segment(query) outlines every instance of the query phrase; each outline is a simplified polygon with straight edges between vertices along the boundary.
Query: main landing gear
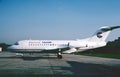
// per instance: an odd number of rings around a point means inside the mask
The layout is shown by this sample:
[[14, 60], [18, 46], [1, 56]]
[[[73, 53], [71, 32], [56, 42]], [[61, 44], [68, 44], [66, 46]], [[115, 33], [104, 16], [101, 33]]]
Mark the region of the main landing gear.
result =
[[60, 59], [62, 59], [62, 55], [59, 51], [59, 53], [57, 53], [57, 57]]
[[59, 49], [59, 52], [57, 54], [58, 59], [62, 59], [61, 49]]

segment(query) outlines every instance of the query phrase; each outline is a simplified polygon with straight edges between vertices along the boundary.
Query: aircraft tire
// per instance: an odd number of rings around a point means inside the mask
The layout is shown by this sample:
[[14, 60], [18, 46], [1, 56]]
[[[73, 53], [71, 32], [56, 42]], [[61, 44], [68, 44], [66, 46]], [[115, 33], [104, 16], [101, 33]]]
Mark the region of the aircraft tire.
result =
[[62, 59], [62, 55], [58, 53], [57, 55], [58, 59]]
[[62, 59], [62, 55], [58, 55], [58, 58], [61, 59]]

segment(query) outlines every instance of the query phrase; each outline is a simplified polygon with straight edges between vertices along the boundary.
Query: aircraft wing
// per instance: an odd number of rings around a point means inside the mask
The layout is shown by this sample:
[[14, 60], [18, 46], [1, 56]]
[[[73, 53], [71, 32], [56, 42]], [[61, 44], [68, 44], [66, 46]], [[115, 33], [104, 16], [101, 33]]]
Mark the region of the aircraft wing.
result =
[[72, 48], [70, 49], [62, 52], [65, 53], [72, 53], [77, 51], [77, 49], [76, 48]]

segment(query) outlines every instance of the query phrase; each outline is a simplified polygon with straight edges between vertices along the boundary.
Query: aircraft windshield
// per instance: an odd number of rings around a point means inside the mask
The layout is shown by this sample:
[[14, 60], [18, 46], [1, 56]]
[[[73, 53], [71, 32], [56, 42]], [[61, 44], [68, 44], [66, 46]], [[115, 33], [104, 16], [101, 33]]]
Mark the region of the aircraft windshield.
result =
[[17, 41], [14, 45], [19, 45]]

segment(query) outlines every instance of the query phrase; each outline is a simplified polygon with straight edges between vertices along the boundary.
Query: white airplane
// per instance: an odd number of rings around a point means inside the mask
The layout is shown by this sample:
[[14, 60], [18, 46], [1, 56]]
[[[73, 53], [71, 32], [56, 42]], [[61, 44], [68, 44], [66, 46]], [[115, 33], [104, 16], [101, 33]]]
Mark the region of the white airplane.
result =
[[61, 51], [61, 49], [68, 49], [62, 52], [65, 53], [81, 52], [87, 50], [96, 48], [105, 46], [106, 44], [106, 40], [110, 32], [115, 29], [120, 28], [120, 26], [115, 26], [111, 27], [105, 26], [106, 27], [102, 27], [98, 30], [97, 31], [94, 35], [90, 37], [85, 39], [69, 40], [24, 40], [16, 42], [15, 44], [9, 47], [8, 48], [9, 51], [17, 53], [36, 53], [46, 50], [58, 50], [58, 54], [57, 56], [58, 58], [62, 58]]

